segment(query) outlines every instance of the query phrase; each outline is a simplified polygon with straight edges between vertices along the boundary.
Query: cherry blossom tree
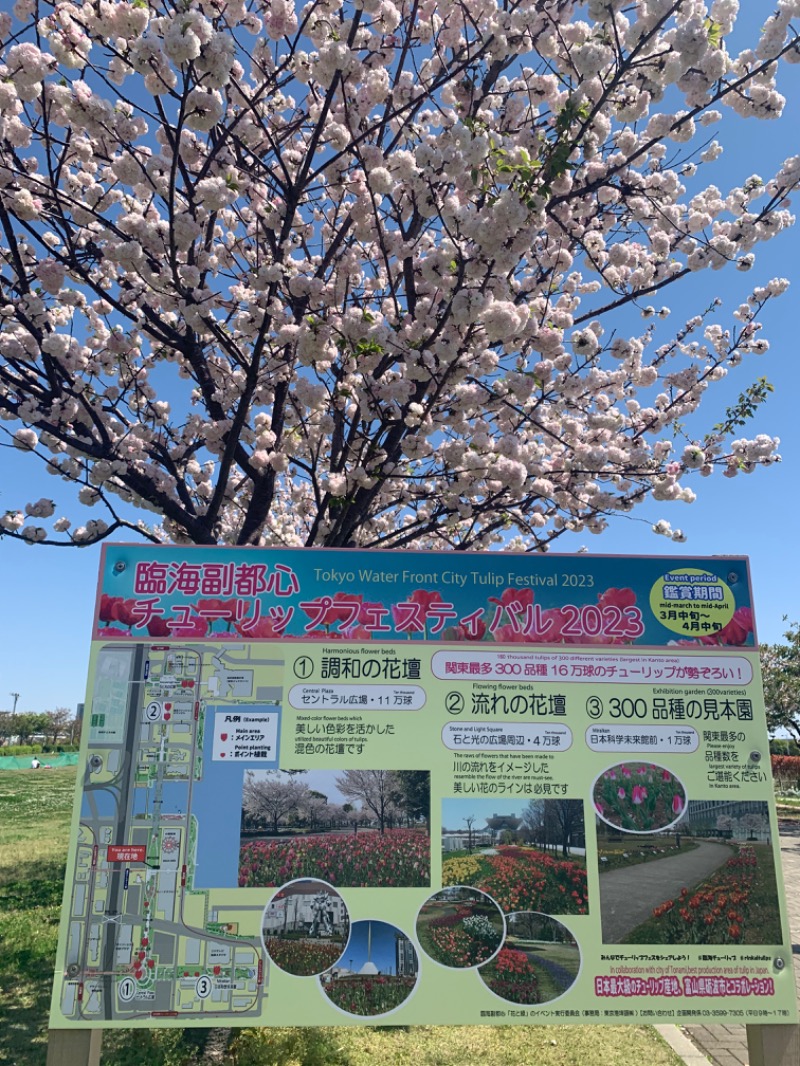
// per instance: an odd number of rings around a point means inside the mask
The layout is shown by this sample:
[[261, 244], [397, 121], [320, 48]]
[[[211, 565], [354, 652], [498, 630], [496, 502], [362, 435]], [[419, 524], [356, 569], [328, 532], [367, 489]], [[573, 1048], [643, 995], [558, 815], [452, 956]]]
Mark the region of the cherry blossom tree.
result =
[[295, 777], [285, 776], [280, 771], [267, 771], [257, 777], [253, 771], [246, 771], [242, 795], [242, 809], [244, 814], [250, 818], [263, 820], [270, 823], [273, 835], [278, 835], [281, 822], [290, 814], [308, 806], [310, 799], [310, 792], [307, 785]]
[[[686, 321], [671, 323], [662, 296], [704, 270], [752, 269], [757, 248], [791, 224], [788, 198], [800, 180], [800, 157], [791, 158], [774, 174], [720, 190], [710, 174], [723, 146], [713, 133], [726, 110], [751, 121], [780, 117], [784, 103], [778, 87], [783, 62], [799, 62], [800, 0], [777, 0], [755, 39], [732, 48], [739, 0], [313, 0], [296, 8], [286, 0], [18, 0], [0, 25], [0, 437], [67, 484], [99, 516], [76, 526], [83, 511], [50, 499], [4, 500], [3, 534], [33, 543], [90, 544], [124, 528], [157, 542], [475, 548], [504, 544], [543, 550], [566, 531], [602, 532], [609, 518], [647, 500], [691, 502], [696, 475], [745, 473], [776, 460], [777, 440], [735, 436], [770, 387], [763, 378], [745, 388], [719, 424], [697, 432], [695, 414], [708, 388], [768, 344], [761, 335], [761, 309], [789, 283], [763, 279], [727, 320], [717, 301], [703, 301]], [[653, 528], [682, 540], [665, 519]]]
[[390, 811], [393, 807], [393, 798], [398, 790], [398, 784], [393, 772], [389, 770], [354, 770], [345, 770], [341, 777], [335, 778], [338, 791], [349, 800], [359, 801], [362, 805], [362, 809], [371, 812], [377, 822], [380, 833], [384, 832]]
[[767, 723], [772, 736], [777, 731], [790, 735], [795, 741], [800, 740], [800, 623], [795, 621], [790, 623], [784, 634], [784, 643], [760, 645], [760, 652]]

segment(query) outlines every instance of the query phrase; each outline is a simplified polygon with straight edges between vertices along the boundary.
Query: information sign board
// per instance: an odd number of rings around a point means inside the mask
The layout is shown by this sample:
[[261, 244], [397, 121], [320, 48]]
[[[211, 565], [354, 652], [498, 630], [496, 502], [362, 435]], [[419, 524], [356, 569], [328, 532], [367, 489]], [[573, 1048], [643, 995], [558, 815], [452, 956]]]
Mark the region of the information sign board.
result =
[[747, 561], [742, 558], [635, 558], [164, 547], [107, 545], [102, 558], [79, 778], [51, 1014], [51, 1027], [388, 1024], [725, 1022], [755, 1024], [796, 1021], [795, 995]]

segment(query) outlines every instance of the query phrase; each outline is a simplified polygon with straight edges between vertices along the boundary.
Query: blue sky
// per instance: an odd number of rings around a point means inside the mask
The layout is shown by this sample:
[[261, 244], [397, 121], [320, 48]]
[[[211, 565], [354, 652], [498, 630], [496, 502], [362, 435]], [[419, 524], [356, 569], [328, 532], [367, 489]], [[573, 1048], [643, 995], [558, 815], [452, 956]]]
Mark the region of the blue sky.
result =
[[[776, 391], [741, 435], [767, 433], [781, 437], [782, 464], [730, 480], [717, 476], [687, 480], [698, 496], [695, 504], [645, 504], [629, 518], [619, 517], [599, 538], [585, 534], [558, 541], [559, 551], [574, 551], [583, 546], [603, 554], [749, 555], [760, 641], [779, 641], [785, 628], [783, 617], [800, 618], [800, 582], [792, 553], [799, 507], [800, 417], [798, 413], [797, 308], [800, 297], [800, 227], [796, 227], [760, 248], [754, 269], [745, 275], [730, 270], [693, 276], [689, 286], [651, 298], [656, 306], [666, 303], [674, 312], [669, 322], [673, 330], [717, 294], [725, 300], [725, 312], [733, 311], [752, 288], [778, 275], [794, 281], [790, 291], [767, 307], [763, 334], [771, 343], [771, 351], [763, 357], [749, 356], [721, 387], [709, 389], [697, 423], [697, 436], [723, 416], [726, 408], [759, 376], [768, 376]], [[92, 615], [99, 562], [99, 548], [33, 548], [4, 538], [0, 546], [0, 710], [12, 707], [11, 692], [19, 692], [18, 710], [43, 710], [61, 706], [73, 708], [84, 698]], [[714, 181], [724, 192], [755, 172], [768, 179], [787, 156], [800, 153], [800, 66], [783, 66], [780, 86], [789, 101], [781, 122], [744, 122], [726, 111], [718, 133], [726, 152], [711, 168], [700, 167], [698, 188]], [[60, 483], [37, 470], [24, 455], [0, 449], [0, 507], [15, 509], [42, 496], [65, 500]], [[650, 525], [662, 516], [687, 534], [687, 544], [679, 545], [651, 534]], [[742, 29], [758, 27], [770, 5], [743, 3]], [[795, 196], [794, 211], [800, 211], [800, 196]], [[76, 506], [66, 512], [77, 518]]]
[[475, 819], [472, 827], [475, 832], [486, 828], [487, 818], [496, 815], [521, 817], [529, 801], [522, 799], [510, 800], [498, 799], [480, 799], [458, 798], [456, 799], [442, 799], [442, 827], [452, 831], [467, 830], [465, 818], [471, 817]]
[[352, 924], [349, 943], [341, 961], [342, 965], [357, 972], [368, 959], [368, 946], [371, 960], [382, 973], [395, 973], [396, 968], [395, 941], [396, 933], [405, 931], [382, 921], [359, 921]]

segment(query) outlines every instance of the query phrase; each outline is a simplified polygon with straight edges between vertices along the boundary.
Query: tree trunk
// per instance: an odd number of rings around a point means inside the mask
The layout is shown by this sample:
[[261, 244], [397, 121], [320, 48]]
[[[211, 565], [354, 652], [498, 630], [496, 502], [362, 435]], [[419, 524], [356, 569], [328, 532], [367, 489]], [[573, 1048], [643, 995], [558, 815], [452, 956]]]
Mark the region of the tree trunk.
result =
[[225, 1061], [226, 1053], [232, 1030], [228, 1028], [214, 1028], [208, 1030], [204, 1046], [198, 1062], [199, 1066], [218, 1066]]

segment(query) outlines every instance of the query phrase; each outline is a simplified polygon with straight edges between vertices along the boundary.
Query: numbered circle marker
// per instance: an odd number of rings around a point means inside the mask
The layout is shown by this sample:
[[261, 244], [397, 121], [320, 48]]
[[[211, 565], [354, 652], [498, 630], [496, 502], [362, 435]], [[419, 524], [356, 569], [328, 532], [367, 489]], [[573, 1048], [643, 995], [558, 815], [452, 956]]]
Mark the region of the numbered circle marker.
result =
[[136, 983], [131, 977], [126, 977], [118, 984], [118, 993], [119, 999], [123, 1002], [128, 1002], [132, 1000], [136, 992]]

